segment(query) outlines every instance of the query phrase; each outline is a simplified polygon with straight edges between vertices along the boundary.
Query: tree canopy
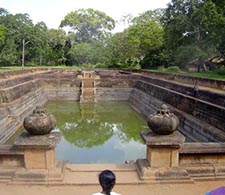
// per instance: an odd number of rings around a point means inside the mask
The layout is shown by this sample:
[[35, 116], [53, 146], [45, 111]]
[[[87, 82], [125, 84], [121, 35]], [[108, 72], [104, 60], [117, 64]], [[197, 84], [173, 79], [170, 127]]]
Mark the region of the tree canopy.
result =
[[[222, 31], [224, 31], [224, 17], [217, 7], [215, 3], [210, 0], [205, 1], [201, 0], [172, 0], [167, 9], [163, 18], [163, 22], [165, 30], [165, 36], [166, 46], [168, 50], [172, 50], [173, 57], [175, 61], [179, 65], [184, 65], [196, 59], [199, 63], [203, 63], [209, 58], [219, 54], [218, 46], [221, 44], [223, 35]], [[196, 55], [187, 55], [188, 51], [192, 53]]]
[[58, 29], [49, 29], [43, 21], [34, 24], [29, 15], [20, 13], [13, 15], [3, 8], [0, 8], [0, 66], [19, 65], [22, 63], [22, 49], [25, 48], [25, 65], [61, 65], [95, 67], [143, 68], [156, 68], [160, 66], [167, 66], [176, 65], [184, 69], [188, 63], [204, 64], [215, 56], [225, 58], [225, 0], [171, 0], [166, 9], [149, 10], [136, 16], [128, 14], [120, 19], [127, 25], [121, 32], [113, 32], [116, 21], [105, 13], [98, 10], [90, 9], [79, 9], [66, 14], [63, 20], [61, 21]]
[[109, 16], [108, 16], [103, 12], [89, 8], [90, 9], [80, 9], [73, 12], [68, 13], [61, 22], [60, 27], [69, 27], [71, 31], [73, 31], [74, 32], [76, 41], [80, 43], [81, 42], [90, 42], [93, 40], [100, 40], [106, 37], [108, 32], [109, 32], [114, 29], [115, 25], [115, 21]]

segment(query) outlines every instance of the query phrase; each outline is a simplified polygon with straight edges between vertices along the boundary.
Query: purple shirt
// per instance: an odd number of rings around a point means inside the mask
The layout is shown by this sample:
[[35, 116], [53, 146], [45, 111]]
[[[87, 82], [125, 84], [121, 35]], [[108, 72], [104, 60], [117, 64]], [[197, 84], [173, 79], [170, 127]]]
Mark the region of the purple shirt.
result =
[[210, 193], [209, 191], [209, 195], [225, 195], [225, 187], [220, 187], [216, 189], [211, 191]]

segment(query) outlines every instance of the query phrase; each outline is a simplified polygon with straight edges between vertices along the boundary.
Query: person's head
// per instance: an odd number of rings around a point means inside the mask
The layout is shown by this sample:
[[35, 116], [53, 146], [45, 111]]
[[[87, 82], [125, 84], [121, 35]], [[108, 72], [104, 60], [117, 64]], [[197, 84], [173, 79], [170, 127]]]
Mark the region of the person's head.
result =
[[106, 170], [102, 171], [99, 175], [99, 182], [102, 188], [102, 191], [108, 195], [110, 195], [110, 193], [115, 184], [116, 179], [115, 175], [112, 171], [108, 170]]

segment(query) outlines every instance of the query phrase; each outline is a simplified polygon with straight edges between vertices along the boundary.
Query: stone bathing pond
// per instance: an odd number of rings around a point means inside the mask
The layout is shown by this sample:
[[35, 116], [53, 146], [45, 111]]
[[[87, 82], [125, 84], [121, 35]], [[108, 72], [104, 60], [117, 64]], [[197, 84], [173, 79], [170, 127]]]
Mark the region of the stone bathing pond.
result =
[[[173, 166], [179, 166], [193, 176], [198, 173], [193, 170], [191, 165], [208, 162], [215, 164], [213, 166], [221, 165], [216, 153], [224, 154], [225, 129], [225, 104], [224, 81], [219, 81], [167, 74], [144, 71], [100, 70], [44, 69], [31, 69], [25, 70], [0, 73], [0, 141], [1, 145], [0, 154], [0, 166], [24, 166], [24, 157], [26, 166], [26, 160], [30, 158], [33, 164], [29, 163], [27, 167], [32, 169], [35, 163], [31, 158], [32, 154], [28, 149], [24, 151], [16, 148], [12, 145], [7, 145], [7, 141], [21, 128], [24, 118], [33, 112], [36, 106], [45, 105], [49, 112], [55, 115], [57, 122], [56, 132], [59, 128], [63, 135], [56, 147], [56, 159], [71, 162], [75, 164], [84, 163], [125, 163], [125, 161], [134, 161], [146, 158], [146, 145], [140, 135], [140, 131], [147, 130], [146, 118], [151, 114], [156, 113], [162, 104], [167, 104], [170, 109], [180, 120], [179, 133], [185, 137], [185, 142], [179, 151], [179, 158], [173, 162]], [[193, 96], [193, 85], [197, 79], [201, 87], [197, 98]], [[138, 165], [142, 171], [149, 164], [144, 161], [139, 161]], [[54, 167], [54, 156], [51, 150], [50, 155], [50, 165]], [[223, 168], [217, 173], [224, 173]], [[72, 154], [64, 153], [73, 150]], [[209, 175], [207, 166], [205, 173]]]
[[119, 164], [123, 163], [127, 160], [132, 160], [134, 161], [139, 158], [144, 158], [146, 153], [145, 145], [139, 134], [140, 129], [144, 130], [148, 128], [145, 120], [130, 107], [128, 103], [120, 103], [116, 102], [106, 103], [99, 103], [95, 104], [91, 103], [86, 104], [82, 104], [75, 102], [67, 101], [69, 102], [57, 102], [48, 102], [46, 106], [49, 112], [55, 115], [57, 122], [57, 128], [61, 131], [63, 136], [56, 148], [56, 156], [57, 160], [65, 160], [74, 163], [119, 163]]
[[[81, 103], [73, 101], [49, 101], [45, 106], [49, 112], [55, 116], [57, 124], [53, 131], [60, 131], [62, 135], [61, 141], [56, 145], [56, 160], [63, 160], [72, 163], [79, 163], [83, 164], [94, 163], [112, 163], [121, 164], [128, 161], [134, 161], [139, 158], [144, 158], [146, 154], [146, 148], [144, 143], [139, 134], [140, 130], [144, 131], [149, 129], [145, 119], [139, 114], [126, 102], [112, 102], [90, 103], [81, 104]], [[10, 144], [14, 143], [14, 140], [26, 129], [22, 128], [6, 143]]]

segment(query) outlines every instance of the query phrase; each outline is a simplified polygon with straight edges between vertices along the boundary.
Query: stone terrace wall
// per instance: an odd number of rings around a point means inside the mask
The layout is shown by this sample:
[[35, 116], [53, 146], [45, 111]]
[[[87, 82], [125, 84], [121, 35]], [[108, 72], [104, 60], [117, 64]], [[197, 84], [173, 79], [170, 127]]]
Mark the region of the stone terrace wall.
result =
[[[32, 81], [31, 84], [20, 84], [19, 89], [17, 85], [16, 87], [15, 85], [15, 92], [13, 88], [14, 87], [10, 87], [10, 90], [5, 89], [4, 94], [7, 98], [4, 97], [1, 101], [0, 108], [0, 143], [4, 143], [8, 138], [12, 136], [15, 132], [22, 124], [24, 118], [33, 111], [36, 106], [39, 105], [44, 104], [47, 100], [43, 90], [42, 89], [37, 87], [37, 84]], [[35, 86], [35, 88], [32, 87]]]
[[146, 82], [146, 78], [142, 77], [136, 84], [135, 88], [132, 92], [130, 96], [129, 100], [134, 107], [136, 109], [146, 117], [154, 112], [159, 108], [162, 103], [166, 103], [170, 106], [172, 110], [179, 118], [181, 123], [180, 128], [183, 134], [184, 134], [191, 139], [187, 140], [198, 141], [219, 141], [217, 140], [224, 141], [225, 139], [224, 132], [225, 134], [225, 123], [224, 119], [225, 113], [225, 108], [206, 102], [197, 99], [160, 86], [153, 84], [150, 82]]
[[13, 85], [13, 86], [1, 89], [0, 90], [0, 103], [9, 103], [25, 95], [31, 91], [31, 88], [34, 91], [36, 91], [39, 87], [36, 80], [31, 80], [22, 83], [18, 82], [16, 82], [20, 84]]
[[66, 70], [56, 70], [51, 72], [50, 72], [40, 75], [38, 79], [39, 86], [43, 88], [46, 95], [49, 100], [72, 100], [79, 101], [81, 92], [80, 89], [81, 84], [81, 80], [77, 78], [78, 71]]
[[221, 89], [225, 91], [225, 81], [223, 80], [218, 80], [205, 78], [201, 78], [189, 76], [181, 75], [166, 73], [155, 72], [146, 70], [137, 71], [133, 70], [135, 71], [131, 71], [129, 72], [134, 72], [139, 74], [143, 74], [144, 75], [161, 79], [169, 80], [174, 81], [180, 83], [184, 83], [192, 85], [194, 85], [196, 80], [197, 80], [199, 85], [203, 86], [208, 87], [219, 89]]
[[49, 71], [51, 71], [51, 69], [45, 68], [33, 68], [29, 69], [19, 70], [8, 71], [0, 72], [0, 79], [8, 79], [22, 77], [29, 75], [33, 75], [44, 72]]
[[15, 133], [22, 124], [24, 117], [31, 113], [37, 105], [46, 104], [47, 99], [42, 88], [40, 87], [36, 78], [44, 72], [50, 71], [48, 70], [42, 70], [36, 69], [37, 70], [28, 69], [30, 70], [14, 71], [8, 72], [4, 72], [0, 74], [0, 129], [0, 143], [4, 143], [10, 137]]
[[[177, 84], [179, 83], [170, 82], [169, 80], [162, 80], [158, 78], [146, 76], [142, 76], [142, 80], [146, 82], [150, 83], [173, 90], [180, 93], [193, 97], [193, 86], [188, 86], [181, 83]], [[223, 93], [219, 93], [215, 91], [214, 92], [205, 90], [203, 89], [199, 89], [198, 96], [197, 98], [202, 100], [205, 101], [210, 102], [217, 105], [225, 107], [225, 92]]]
[[100, 72], [100, 79], [95, 80], [95, 102], [104, 101], [128, 101], [131, 92], [135, 84], [136, 77], [132, 75], [128, 74], [122, 74], [118, 71], [102, 71], [104, 72]]
[[[129, 101], [132, 106], [145, 117], [157, 111], [162, 103], [166, 103], [179, 118], [181, 123], [180, 130], [187, 138], [187, 140], [198, 141], [225, 141], [225, 107], [213, 104], [225, 99], [221, 96], [210, 96], [209, 92], [199, 92], [200, 96], [206, 98], [210, 99], [211, 103], [191, 97], [191, 89], [186, 86], [182, 86], [176, 83], [169, 82], [158, 78], [153, 78], [148, 75], [135, 74], [128, 72], [116, 70], [98, 70], [99, 79], [95, 79], [94, 86], [95, 90], [94, 99], [95, 102], [104, 101]], [[81, 93], [80, 87], [81, 85], [81, 79], [79, 78], [80, 70], [64, 69], [48, 69], [44, 70], [14, 73], [11, 76], [8, 72], [4, 77], [1, 72], [0, 87], [0, 143], [4, 141], [15, 132], [22, 123], [24, 117], [28, 115], [38, 104], [43, 104], [49, 100], [70, 100], [79, 101]], [[214, 98], [215, 102], [212, 101]]]
[[189, 97], [185, 95], [166, 88], [142, 81], [138, 81], [137, 84], [137, 88], [140, 90], [145, 92], [149, 94], [149, 92], [157, 99], [169, 104], [186, 113], [192, 115], [197, 118], [214, 126], [225, 131], [225, 122], [224, 118], [225, 114], [225, 108], [206, 102], [199, 100], [195, 98]]

